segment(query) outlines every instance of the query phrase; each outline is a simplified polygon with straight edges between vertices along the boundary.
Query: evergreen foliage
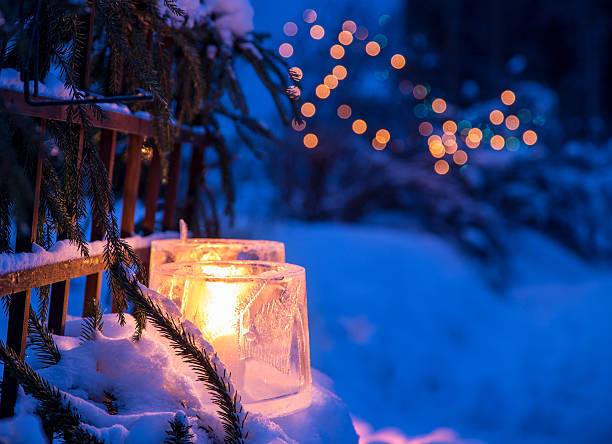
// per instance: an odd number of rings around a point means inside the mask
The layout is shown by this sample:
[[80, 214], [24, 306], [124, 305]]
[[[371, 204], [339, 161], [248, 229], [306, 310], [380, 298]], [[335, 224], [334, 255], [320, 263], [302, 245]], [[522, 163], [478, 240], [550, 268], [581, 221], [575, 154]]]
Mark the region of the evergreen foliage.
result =
[[26, 363], [19, 360], [18, 356], [0, 340], [0, 359], [19, 382], [26, 393], [32, 396], [40, 402], [38, 412], [42, 420], [44, 430], [55, 431], [55, 437], [69, 444], [102, 444], [100, 440], [86, 431], [81, 425], [81, 417], [73, 408], [70, 403], [60, 391], [43, 378]]
[[52, 334], [37, 315], [31, 307], [29, 312], [28, 333], [28, 337], [29, 345], [34, 351], [40, 363], [46, 366], [56, 365], [61, 359], [61, 354], [54, 341]]
[[215, 364], [207, 353], [198, 346], [193, 336], [185, 330], [183, 326], [164, 311], [140, 290], [130, 294], [132, 302], [146, 312], [146, 316], [163, 337], [167, 339], [176, 352], [195, 372], [199, 381], [203, 382], [205, 386], [212, 396], [212, 400], [218, 407], [217, 412], [225, 432], [224, 443], [229, 444], [244, 444], [249, 434], [243, 429], [248, 413], [244, 413], [238, 393], [232, 385], [226, 373], [220, 374]]
[[96, 336], [96, 332], [103, 333], [103, 316], [104, 312], [101, 307], [99, 300], [94, 307], [94, 311], [91, 316], [86, 317], [83, 321], [81, 326], [81, 330], [80, 339], [81, 344], [87, 341], [95, 340]]
[[173, 419], [174, 420], [169, 421], [170, 429], [165, 432], [169, 436], [164, 440], [164, 444], [191, 444], [193, 441], [194, 435], [191, 431], [191, 425], [189, 425], [186, 419], [183, 414], [178, 413]]

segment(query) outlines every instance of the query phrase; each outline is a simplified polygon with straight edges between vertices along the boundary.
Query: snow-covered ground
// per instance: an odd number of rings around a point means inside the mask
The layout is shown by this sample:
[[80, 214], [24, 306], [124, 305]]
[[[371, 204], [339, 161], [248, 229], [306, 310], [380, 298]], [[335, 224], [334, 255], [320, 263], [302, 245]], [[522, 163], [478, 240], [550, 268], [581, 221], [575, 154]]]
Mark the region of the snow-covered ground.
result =
[[261, 236], [286, 242], [287, 260], [307, 267], [312, 364], [334, 379], [337, 391], [354, 415], [360, 433], [394, 427], [373, 440], [362, 438], [362, 442], [414, 443], [429, 442], [464, 442], [457, 437], [491, 443], [612, 443], [612, 420], [609, 413], [612, 408], [612, 327], [609, 319], [612, 306], [612, 271], [588, 266], [571, 253], [539, 235], [531, 232], [515, 233], [510, 289], [500, 295], [487, 286], [480, 268], [439, 238], [420, 232], [370, 226], [282, 224]]
[[[535, 233], [519, 232], [514, 235], [515, 250], [509, 268], [511, 287], [501, 294], [488, 287], [481, 268], [438, 237], [411, 229], [407, 230], [360, 225], [281, 223], [250, 235], [286, 242], [287, 261], [306, 266], [307, 274], [312, 365], [332, 378], [316, 373], [316, 387], [324, 400], [313, 410], [280, 424], [287, 435], [303, 442], [354, 442], [354, 435], [312, 437], [322, 418], [333, 417], [342, 424], [342, 408], [328, 389], [333, 387], [348, 406], [362, 443], [418, 444], [423, 443], [603, 443], [612, 441], [612, 423], [608, 413], [612, 407], [612, 362], [610, 317], [612, 286], [612, 270], [587, 265], [565, 249]], [[108, 317], [106, 335], [131, 347]], [[81, 308], [78, 300], [70, 300], [70, 314], [78, 315]], [[68, 349], [75, 340], [67, 339], [59, 342]], [[74, 295], [83, 282], [72, 280]], [[0, 324], [4, 337], [5, 319]], [[23, 424], [31, 420], [23, 415]]]

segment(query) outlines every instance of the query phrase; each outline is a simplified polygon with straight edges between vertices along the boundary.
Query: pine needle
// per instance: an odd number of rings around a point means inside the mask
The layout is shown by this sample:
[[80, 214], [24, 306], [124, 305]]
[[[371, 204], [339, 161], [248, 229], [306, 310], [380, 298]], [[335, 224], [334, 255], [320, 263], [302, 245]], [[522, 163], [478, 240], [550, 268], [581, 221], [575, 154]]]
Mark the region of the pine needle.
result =
[[104, 311], [102, 310], [99, 300], [94, 307], [94, 311], [91, 316], [86, 317], [83, 321], [81, 327], [80, 340], [81, 345], [86, 342], [95, 340], [96, 336], [96, 332], [103, 333], [103, 317]]
[[57, 364], [61, 358], [61, 354], [54, 341], [52, 334], [40, 320], [32, 308], [29, 311], [28, 334], [28, 339], [31, 347], [34, 351], [39, 362], [46, 367]]
[[64, 395], [36, 372], [26, 363], [20, 360], [18, 356], [0, 340], [0, 360], [21, 385], [26, 393], [39, 401], [38, 413], [41, 417], [45, 430], [53, 430], [57, 438], [67, 443], [82, 444], [103, 444], [100, 440], [81, 427], [81, 418]]

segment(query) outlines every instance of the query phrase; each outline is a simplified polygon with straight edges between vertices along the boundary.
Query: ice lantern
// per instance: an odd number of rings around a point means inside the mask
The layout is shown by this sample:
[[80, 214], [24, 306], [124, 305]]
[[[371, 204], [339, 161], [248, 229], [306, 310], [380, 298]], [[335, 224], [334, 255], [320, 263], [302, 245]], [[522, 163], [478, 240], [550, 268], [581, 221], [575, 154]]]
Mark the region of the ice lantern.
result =
[[219, 357], [229, 369], [247, 410], [273, 417], [285, 415], [311, 405], [311, 382], [305, 277], [305, 268], [291, 264], [257, 261], [209, 261], [207, 262], [169, 263], [157, 266], [151, 276], [151, 288], [173, 300], [179, 307], [184, 318], [193, 322], [201, 329], [205, 339], [212, 344]]
[[212, 260], [216, 261], [221, 260], [227, 261], [238, 260], [254, 260], [276, 262], [285, 262], [284, 244], [280, 242], [259, 240], [223, 239], [191, 238], [154, 240], [151, 244], [150, 270], [161, 264], [172, 262], [188, 262]]

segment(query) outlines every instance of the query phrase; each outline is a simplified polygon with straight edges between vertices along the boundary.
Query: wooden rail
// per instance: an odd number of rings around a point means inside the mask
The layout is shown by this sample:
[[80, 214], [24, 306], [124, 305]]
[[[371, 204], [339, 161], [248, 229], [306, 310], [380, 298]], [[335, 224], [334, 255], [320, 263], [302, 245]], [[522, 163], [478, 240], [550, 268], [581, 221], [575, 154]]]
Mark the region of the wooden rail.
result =
[[[90, 315], [100, 297], [102, 272], [106, 269], [102, 254], [89, 257], [80, 257], [56, 261], [43, 265], [29, 268], [24, 260], [24, 268], [0, 275], [0, 297], [10, 296], [9, 314], [6, 344], [23, 359], [25, 355], [31, 289], [52, 284], [48, 323], [49, 329], [56, 334], [63, 334], [70, 294], [70, 279], [87, 276], [83, 298], [83, 316]], [[143, 234], [148, 235], [155, 231], [160, 195], [162, 190], [161, 175], [161, 160], [156, 150], [148, 170], [146, 196], [139, 196], [143, 143], [145, 138], [155, 136], [151, 119], [104, 109], [104, 116], [100, 121], [90, 112], [90, 120], [93, 127], [100, 129], [99, 154], [107, 169], [111, 183], [118, 134], [127, 134], [129, 138], [124, 182], [123, 207], [121, 222], [121, 236], [129, 240], [135, 230], [135, 211], [139, 197], [145, 200], [145, 216], [142, 226]], [[177, 230], [177, 201], [183, 144], [188, 143], [192, 144], [195, 155], [189, 170], [201, 172], [202, 154], [210, 141], [205, 134], [185, 128], [176, 129], [175, 145], [169, 156], [168, 179], [164, 186], [163, 218], [160, 222], [163, 230]], [[46, 120], [67, 121], [67, 106], [31, 107], [26, 103], [21, 92], [0, 88], [0, 98], [10, 113], [41, 119], [42, 131]], [[35, 192], [32, 213], [31, 236], [17, 238], [16, 252], [29, 252], [35, 239], [41, 181], [41, 157], [31, 179]], [[0, 403], [0, 417], [13, 416], [17, 393], [17, 382], [5, 368], [2, 383]], [[90, 241], [102, 240], [103, 229], [93, 220]], [[135, 249], [143, 263], [148, 264], [150, 253], [149, 247]]]

